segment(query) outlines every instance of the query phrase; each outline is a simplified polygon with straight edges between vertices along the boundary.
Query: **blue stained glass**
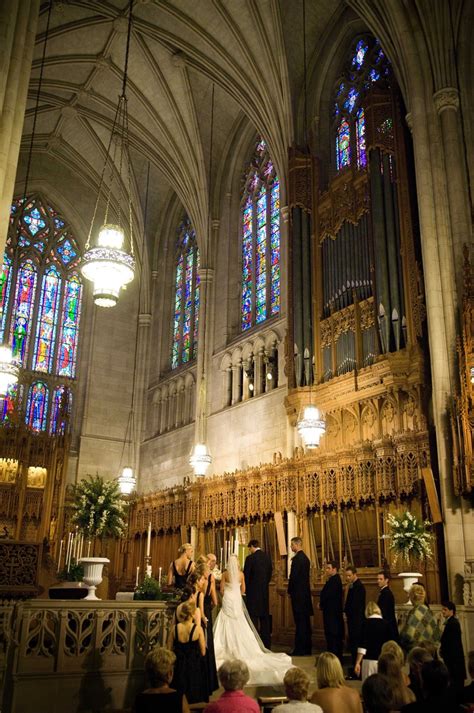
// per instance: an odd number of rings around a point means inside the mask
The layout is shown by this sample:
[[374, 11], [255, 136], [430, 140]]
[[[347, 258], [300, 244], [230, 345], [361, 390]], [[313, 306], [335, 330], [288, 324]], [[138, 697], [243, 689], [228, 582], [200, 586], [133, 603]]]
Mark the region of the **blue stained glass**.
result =
[[352, 112], [358, 98], [359, 94], [356, 90], [356, 89], [352, 87], [349, 91], [347, 97], [347, 98], [344, 103], [344, 107], [350, 112]]
[[59, 230], [64, 227], [65, 223], [60, 219], [56, 217], [54, 219], [54, 223], [57, 230]]
[[39, 431], [44, 431], [46, 428], [46, 421], [49, 391], [43, 382], [36, 382], [31, 385], [28, 394], [25, 421], [32, 430]]
[[7, 422], [12, 420], [12, 416], [15, 406], [15, 404], [18, 398], [19, 388], [18, 384], [14, 384], [9, 386], [7, 390], [6, 396], [2, 399], [1, 404], [1, 422]]
[[37, 276], [35, 264], [30, 260], [26, 260], [18, 271], [15, 297], [14, 302], [11, 329], [12, 351], [13, 361], [24, 366], [27, 355], [27, 346], [31, 329], [30, 321], [32, 314], [33, 301], [35, 295]]
[[81, 312], [82, 292], [83, 288], [77, 275], [73, 274], [65, 284], [64, 297], [58, 343], [59, 343], [58, 355], [57, 372], [59, 375], [73, 378], [75, 374], [77, 358], [78, 339], [79, 327]]
[[48, 373], [51, 369], [54, 349], [56, 329], [58, 314], [58, 306], [61, 283], [60, 275], [55, 267], [51, 266], [44, 275], [43, 280], [38, 316], [36, 337], [33, 358], [33, 369], [39, 371]]
[[366, 54], [368, 49], [368, 45], [361, 39], [356, 46], [356, 51], [352, 61], [352, 65], [355, 65], [358, 69], [362, 66]]
[[358, 168], [365, 168], [367, 164], [366, 145], [365, 122], [365, 115], [362, 107], [357, 114], [356, 127], [357, 160]]
[[37, 232], [46, 226], [45, 222], [42, 218], [39, 211], [36, 207], [28, 213], [23, 216], [23, 221], [28, 225], [28, 229], [32, 236], [35, 236]]
[[66, 265], [77, 256], [77, 252], [75, 251], [73, 246], [69, 239], [65, 239], [58, 244], [56, 249], [63, 263]]
[[72, 408], [72, 394], [70, 390], [61, 385], [54, 390], [52, 398], [50, 425], [50, 432], [53, 434], [64, 434], [66, 429], [66, 419], [68, 415], [70, 415]]
[[5, 255], [1, 273], [0, 274], [0, 343], [2, 343], [4, 338], [5, 326], [8, 309], [12, 277], [12, 262], [6, 253]]
[[373, 68], [372, 68], [369, 74], [370, 77], [372, 82], [373, 82], [377, 81], [380, 77], [380, 73], [376, 70]]
[[196, 243], [195, 233], [188, 219], [185, 219], [178, 230], [177, 253], [177, 258], [175, 278], [175, 301], [173, 327], [173, 336], [171, 354], [171, 367], [175, 368], [194, 359], [196, 355], [198, 332], [199, 286], [199, 278], [197, 272], [199, 264], [199, 253]]

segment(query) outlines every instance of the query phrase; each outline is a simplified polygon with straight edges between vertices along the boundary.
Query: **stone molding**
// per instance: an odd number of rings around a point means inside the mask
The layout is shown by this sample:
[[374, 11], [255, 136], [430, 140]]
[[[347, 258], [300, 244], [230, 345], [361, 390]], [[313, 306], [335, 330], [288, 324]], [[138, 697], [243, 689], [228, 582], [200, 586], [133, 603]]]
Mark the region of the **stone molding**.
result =
[[459, 93], [457, 89], [453, 87], [445, 87], [433, 94], [433, 98], [436, 109], [439, 115], [441, 115], [443, 111], [450, 109], [457, 111], [459, 108]]

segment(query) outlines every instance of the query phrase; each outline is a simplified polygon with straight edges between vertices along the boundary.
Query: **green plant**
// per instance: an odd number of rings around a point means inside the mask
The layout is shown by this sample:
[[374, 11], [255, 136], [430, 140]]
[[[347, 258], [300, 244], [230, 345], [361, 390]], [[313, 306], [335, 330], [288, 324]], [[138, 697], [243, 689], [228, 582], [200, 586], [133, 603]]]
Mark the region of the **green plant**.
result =
[[125, 515], [126, 503], [121, 497], [118, 482], [114, 480], [104, 481], [98, 474], [81, 480], [73, 489], [73, 514], [72, 521], [85, 536], [90, 539], [97, 537], [119, 537], [126, 531], [126, 519]]
[[165, 601], [173, 599], [175, 596], [174, 592], [162, 592], [159, 581], [151, 577], [146, 576], [143, 581], [136, 590], [134, 596], [134, 600], [151, 601]]
[[84, 569], [82, 565], [77, 563], [71, 562], [69, 569], [65, 568], [57, 575], [60, 581], [64, 581], [73, 582], [82, 581], [84, 573]]
[[383, 535], [383, 539], [390, 539], [390, 548], [394, 553], [394, 564], [400, 556], [407, 564], [413, 559], [418, 560], [431, 559], [433, 555], [431, 545], [433, 537], [432, 533], [428, 529], [432, 524], [427, 520], [423, 521], [418, 519], [410, 511], [406, 511], [398, 515], [389, 514], [387, 517], [387, 523], [390, 530], [389, 534]]

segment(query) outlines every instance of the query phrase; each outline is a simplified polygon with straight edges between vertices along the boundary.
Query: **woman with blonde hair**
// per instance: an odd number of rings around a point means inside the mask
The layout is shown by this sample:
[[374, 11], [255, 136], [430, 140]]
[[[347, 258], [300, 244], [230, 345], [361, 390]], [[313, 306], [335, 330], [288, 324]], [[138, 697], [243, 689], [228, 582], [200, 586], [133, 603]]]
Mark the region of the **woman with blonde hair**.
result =
[[185, 696], [182, 692], [176, 690], [170, 686], [172, 679], [176, 656], [172, 651], [162, 647], [158, 647], [149, 652], [145, 660], [145, 670], [151, 686], [136, 696], [134, 709], [135, 713], [151, 713], [158, 710], [162, 710], [171, 713], [190, 713], [190, 709]]
[[206, 648], [204, 635], [202, 627], [197, 625], [193, 619], [197, 605], [192, 601], [186, 601], [181, 606], [179, 622], [171, 628], [168, 644], [169, 648], [173, 650], [176, 656], [176, 662], [173, 681], [173, 687], [184, 692], [189, 703], [202, 702], [208, 702], [208, 692], [206, 664], [205, 660]]
[[377, 662], [380, 655], [383, 644], [391, 639], [391, 628], [389, 623], [382, 618], [381, 611], [377, 603], [373, 601], [369, 601], [366, 606], [365, 613], [365, 618], [361, 644], [358, 649], [356, 663], [354, 667], [354, 672], [357, 676], [362, 672], [362, 681], [372, 674], [377, 672]]
[[167, 581], [168, 586], [173, 586], [177, 589], [182, 589], [186, 586], [187, 579], [194, 570], [194, 563], [192, 559], [194, 552], [193, 546], [189, 543], [185, 543], [179, 547], [177, 559], [171, 562], [168, 570]]
[[418, 646], [424, 641], [428, 641], [434, 644], [438, 644], [440, 640], [441, 636], [439, 625], [430, 609], [426, 603], [426, 592], [423, 586], [415, 583], [411, 588], [409, 594], [410, 601], [413, 605], [400, 632], [400, 642], [405, 651], [409, 652], [413, 647]]
[[401, 710], [403, 706], [416, 702], [416, 696], [408, 686], [406, 678], [402, 670], [399, 657], [393, 653], [382, 653], [378, 661], [378, 673], [384, 676], [387, 680], [391, 692], [392, 704], [392, 710], [396, 711]]
[[296, 667], [292, 667], [286, 672], [283, 682], [288, 703], [279, 705], [273, 709], [274, 713], [324, 713], [320, 706], [307, 700], [310, 682], [309, 677], [303, 669]]
[[340, 713], [341, 710], [345, 713], [362, 713], [362, 705], [358, 691], [346, 685], [341, 664], [338, 658], [333, 653], [325, 652], [318, 657], [316, 664], [316, 673], [318, 689], [314, 692], [311, 698], [311, 702], [318, 705], [323, 709], [324, 713]]
[[388, 653], [394, 655], [400, 667], [403, 668], [405, 661], [405, 657], [404, 653], [402, 649], [398, 643], [392, 639], [384, 643], [381, 650], [381, 655]]

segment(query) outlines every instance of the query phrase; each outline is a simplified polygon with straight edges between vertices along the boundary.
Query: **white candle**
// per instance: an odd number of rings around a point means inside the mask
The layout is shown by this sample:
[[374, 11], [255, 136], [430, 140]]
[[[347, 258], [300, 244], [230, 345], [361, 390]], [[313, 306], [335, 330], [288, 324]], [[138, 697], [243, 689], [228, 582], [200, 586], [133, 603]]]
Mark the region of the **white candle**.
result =
[[139, 585], [139, 574], [140, 568], [141, 567], [137, 566], [136, 571], [136, 585], [137, 589]]
[[236, 534], [234, 545], [234, 554], [238, 556], [239, 554], [239, 543], [238, 534]]
[[89, 540], [88, 543], [87, 557], [90, 557], [91, 547], [91, 540]]
[[151, 522], [149, 522], [147, 535], [147, 539], [146, 556], [148, 557], [150, 556], [151, 546]]
[[146, 568], [146, 576], [151, 578], [152, 576], [152, 567], [151, 565], [147, 565]]
[[222, 571], [223, 565], [223, 549], [221, 546], [220, 551], [220, 568]]
[[63, 538], [60, 543], [60, 546], [58, 559], [57, 572], [61, 571], [60, 570], [60, 567], [62, 551], [64, 542]]
[[158, 580], [161, 585], [162, 568], [161, 565], [159, 568], [159, 571]]
[[71, 546], [72, 537], [72, 533], [68, 533], [68, 539], [66, 552], [65, 563], [65, 567], [68, 565], [69, 561]]

